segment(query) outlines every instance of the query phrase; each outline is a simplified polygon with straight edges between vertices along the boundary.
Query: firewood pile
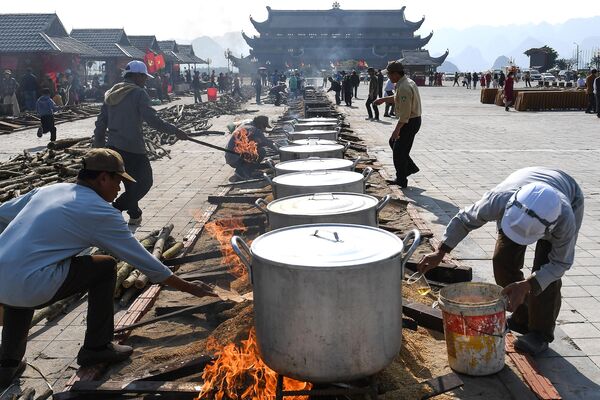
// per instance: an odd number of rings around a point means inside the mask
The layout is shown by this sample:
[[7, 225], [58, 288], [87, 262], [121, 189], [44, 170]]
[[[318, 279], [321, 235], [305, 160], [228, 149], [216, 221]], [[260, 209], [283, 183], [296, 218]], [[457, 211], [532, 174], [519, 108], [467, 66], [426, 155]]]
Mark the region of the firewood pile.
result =
[[[101, 104], [97, 103], [82, 103], [76, 106], [67, 106], [54, 114], [56, 123], [66, 122], [91, 117], [96, 115], [100, 112]], [[40, 117], [34, 112], [22, 112], [19, 117], [0, 117], [0, 134], [5, 133], [10, 133], [19, 130], [39, 126], [40, 124]]]

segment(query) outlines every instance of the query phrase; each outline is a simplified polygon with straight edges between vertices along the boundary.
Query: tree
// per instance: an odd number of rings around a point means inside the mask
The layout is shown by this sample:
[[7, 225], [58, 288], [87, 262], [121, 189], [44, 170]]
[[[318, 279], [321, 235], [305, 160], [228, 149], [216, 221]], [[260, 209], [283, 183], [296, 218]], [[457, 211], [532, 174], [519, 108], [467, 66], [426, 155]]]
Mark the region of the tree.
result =
[[556, 67], [561, 70], [572, 70], [576, 63], [576, 60], [571, 58], [572, 59], [570, 59], [561, 58], [556, 60]]
[[597, 69], [600, 69], [600, 52], [598, 52], [591, 58], [590, 62], [590, 66], [591, 66]]
[[558, 53], [552, 48], [546, 45], [540, 48], [533, 48], [528, 50], [523, 53], [529, 57], [543, 55], [543, 60], [540, 60], [541, 65], [538, 66], [544, 71], [551, 68], [555, 65], [558, 58]]

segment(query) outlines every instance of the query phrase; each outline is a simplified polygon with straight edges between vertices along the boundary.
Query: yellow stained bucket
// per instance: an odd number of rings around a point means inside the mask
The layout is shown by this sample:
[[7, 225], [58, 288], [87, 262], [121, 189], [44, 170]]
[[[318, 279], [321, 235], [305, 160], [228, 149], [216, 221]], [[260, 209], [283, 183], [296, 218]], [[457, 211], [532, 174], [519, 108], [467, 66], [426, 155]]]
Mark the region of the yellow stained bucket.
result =
[[506, 303], [501, 295], [502, 287], [493, 284], [468, 282], [450, 285], [442, 289], [439, 294], [439, 306], [443, 313], [444, 331], [448, 354], [449, 364], [452, 369], [463, 374], [478, 376], [490, 375], [499, 372], [505, 365]]

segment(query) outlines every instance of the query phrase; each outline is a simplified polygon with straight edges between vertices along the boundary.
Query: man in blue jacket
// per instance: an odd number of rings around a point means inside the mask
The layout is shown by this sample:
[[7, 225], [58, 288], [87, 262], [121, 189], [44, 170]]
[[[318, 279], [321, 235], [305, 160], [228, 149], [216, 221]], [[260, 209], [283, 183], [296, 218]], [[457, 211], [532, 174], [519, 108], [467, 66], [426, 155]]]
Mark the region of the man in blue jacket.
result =
[[146, 151], [143, 135], [142, 126], [143, 122], [160, 131], [175, 135], [180, 139], [184, 140], [188, 138], [187, 134], [175, 126], [159, 118], [156, 111], [152, 106], [150, 98], [144, 88], [147, 78], [153, 78], [147, 71], [146, 65], [140, 61], [131, 61], [124, 70], [124, 81], [116, 84], [106, 92], [103, 106], [96, 122], [96, 127], [94, 131], [94, 147], [107, 147], [115, 150], [122, 156], [127, 170], [137, 182], [124, 182], [125, 192], [114, 201], [113, 206], [121, 211], [128, 211], [130, 225], [140, 225], [142, 218], [142, 211], [139, 207], [139, 201], [148, 193], [153, 183], [152, 170]]

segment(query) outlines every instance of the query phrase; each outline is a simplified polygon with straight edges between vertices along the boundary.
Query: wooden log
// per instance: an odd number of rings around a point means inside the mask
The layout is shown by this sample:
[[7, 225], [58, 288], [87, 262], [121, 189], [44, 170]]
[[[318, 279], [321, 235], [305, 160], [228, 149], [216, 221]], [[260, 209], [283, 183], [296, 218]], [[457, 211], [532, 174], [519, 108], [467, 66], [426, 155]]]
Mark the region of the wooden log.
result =
[[198, 382], [176, 382], [154, 381], [137, 381], [133, 382], [113, 381], [78, 381], [72, 386], [71, 391], [77, 393], [88, 393], [102, 396], [111, 395], [140, 394], [171, 395], [198, 395], [202, 388], [202, 383]]
[[203, 371], [206, 366], [214, 360], [214, 357], [209, 355], [202, 355], [186, 360], [180, 360], [159, 365], [152, 368], [152, 369], [142, 373], [141, 377], [136, 376], [131, 378], [132, 380], [141, 381], [170, 381], [192, 375], [199, 371]]
[[31, 327], [35, 326], [36, 324], [40, 322], [45, 318], [49, 320], [56, 316], [62, 312], [72, 303], [82, 297], [83, 293], [80, 293], [56, 302], [36, 312], [31, 322]]
[[218, 279], [223, 278], [233, 277], [230, 272], [226, 270], [220, 271], [200, 272], [190, 273], [184, 274], [180, 276], [180, 278], [188, 281], [200, 280], [204, 282], [209, 281], [213, 281]]
[[163, 262], [166, 266], [177, 266], [182, 264], [195, 262], [209, 259], [221, 257], [223, 253], [219, 250], [214, 250], [208, 252], [175, 258], [167, 260]]
[[[174, 227], [174, 224], [169, 224], [162, 228], [162, 229], [158, 236], [158, 239], [154, 247], [152, 254], [154, 257], [160, 260], [162, 256], [164, 249], [165, 244], [170, 234]], [[138, 277], [135, 282], [135, 286], [139, 289], [143, 288], [149, 283], [149, 278], [145, 274], [141, 273]]]
[[24, 390], [23, 391], [17, 399], [20, 400], [33, 400], [36, 392], [35, 389], [29, 387]]
[[119, 293], [123, 286], [124, 281], [129, 277], [131, 273], [134, 269], [134, 267], [128, 263], [122, 262], [120, 267], [117, 272], [115, 288], [114, 297], [116, 298], [120, 297]]
[[163, 253], [163, 259], [168, 260], [166, 259], [171, 259], [178, 255], [184, 247], [184, 244], [181, 242], [177, 242], [171, 246], [168, 250]]
[[140, 274], [140, 271], [136, 269], [136, 270], [131, 271], [128, 277], [123, 281], [122, 286], [127, 289], [132, 287], [135, 283]]
[[53, 390], [49, 388], [48, 388], [35, 398], [35, 400], [46, 400], [50, 398], [53, 394]]
[[89, 138], [82, 137], [82, 138], [60, 139], [53, 142], [49, 142], [47, 146], [48, 149], [57, 150], [59, 150], [71, 147], [84, 141], [89, 141]]
[[132, 299], [138, 295], [141, 291], [141, 290], [135, 287], [129, 287], [123, 294], [118, 304], [122, 307], [126, 307]]
[[420, 326], [440, 332], [444, 332], [442, 314], [439, 309], [419, 303], [410, 303], [408, 304], [403, 304], [403, 314], [415, 320], [418, 324]]

